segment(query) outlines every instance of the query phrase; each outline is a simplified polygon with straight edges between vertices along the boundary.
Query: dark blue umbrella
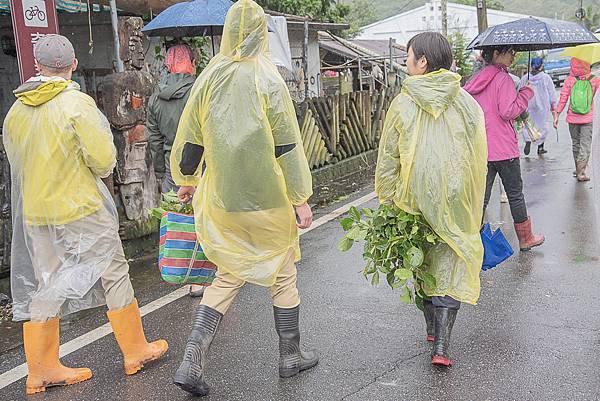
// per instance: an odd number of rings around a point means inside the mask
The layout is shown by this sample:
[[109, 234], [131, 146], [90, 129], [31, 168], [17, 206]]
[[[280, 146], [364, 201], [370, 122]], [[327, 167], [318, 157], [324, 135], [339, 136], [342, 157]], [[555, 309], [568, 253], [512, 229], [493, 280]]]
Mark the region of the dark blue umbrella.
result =
[[234, 3], [229, 0], [194, 0], [194, 1], [175, 4], [169, 7], [156, 16], [153, 20], [146, 25], [142, 30], [146, 35], [151, 36], [190, 37], [221, 35], [228, 10]]
[[575, 46], [583, 44], [598, 43], [599, 41], [593, 33], [581, 25], [571, 22], [547, 19], [543, 20], [531, 17], [493, 26], [480, 34], [467, 46], [468, 50], [477, 49], [481, 50], [485, 48], [500, 46], [510, 46], [516, 51], [532, 51]]

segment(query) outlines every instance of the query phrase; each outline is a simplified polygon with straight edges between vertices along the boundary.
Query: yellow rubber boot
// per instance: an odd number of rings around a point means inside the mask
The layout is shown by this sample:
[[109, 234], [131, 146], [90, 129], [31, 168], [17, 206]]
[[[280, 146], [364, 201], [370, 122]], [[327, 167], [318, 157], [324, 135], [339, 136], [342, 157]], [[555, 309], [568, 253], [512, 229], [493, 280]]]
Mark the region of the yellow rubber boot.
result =
[[151, 343], [147, 342], [143, 329], [139, 310], [137, 300], [134, 299], [132, 303], [124, 308], [107, 312], [115, 337], [124, 357], [124, 367], [126, 375], [132, 375], [136, 373], [143, 367], [145, 363], [158, 359], [165, 354], [168, 349], [168, 343], [164, 340], [158, 340]]
[[87, 368], [69, 368], [62, 365], [59, 359], [59, 319], [55, 318], [44, 323], [38, 323], [26, 322], [23, 326], [24, 347], [28, 369], [28, 375], [26, 385], [26, 394], [33, 394], [46, 391], [46, 387], [70, 385], [90, 379], [92, 376], [92, 371]]

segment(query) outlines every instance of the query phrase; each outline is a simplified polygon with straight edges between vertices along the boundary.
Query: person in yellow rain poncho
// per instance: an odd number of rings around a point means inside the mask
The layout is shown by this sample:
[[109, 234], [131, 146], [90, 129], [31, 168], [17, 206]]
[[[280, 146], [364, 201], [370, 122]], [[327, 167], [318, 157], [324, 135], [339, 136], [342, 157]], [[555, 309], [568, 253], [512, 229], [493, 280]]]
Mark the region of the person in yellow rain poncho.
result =
[[452, 52], [448, 41], [438, 33], [427, 32], [416, 36], [408, 43], [407, 67], [410, 77], [403, 82], [402, 92], [392, 103], [386, 119], [380, 145], [375, 184], [377, 194], [381, 202], [392, 202], [408, 213], [421, 214], [444, 241], [430, 250], [427, 256], [429, 271], [436, 279], [436, 288], [425, 288], [425, 293], [432, 299], [425, 301], [424, 312], [428, 330], [428, 341], [434, 341], [431, 363], [447, 366], [451, 364], [448, 352], [450, 334], [461, 302], [476, 304], [480, 293], [480, 274], [483, 257], [483, 249], [480, 232], [486, 178], [487, 150], [484, 115], [476, 101], [460, 87], [461, 76], [448, 71], [452, 63]]
[[246, 282], [271, 287], [276, 331], [279, 336], [280, 359], [279, 370], [280, 377], [289, 377], [317, 365], [318, 359], [314, 352], [301, 352], [299, 344], [300, 334], [298, 325], [300, 300], [296, 286], [296, 262], [300, 257], [298, 228], [308, 228], [313, 220], [307, 201], [312, 194], [312, 179], [301, 141], [300, 132], [293, 104], [287, 88], [269, 56], [267, 20], [262, 8], [251, 0], [240, 0], [231, 7], [226, 18], [220, 52], [209, 64], [196, 81], [181, 118], [171, 155], [171, 171], [182, 201], [188, 201], [193, 193], [197, 237], [207, 257], [218, 266], [217, 278], [207, 290], [198, 309], [182, 363], [174, 377], [175, 384], [194, 395], [207, 395], [209, 390], [203, 376], [205, 358], [220, 321], [236, 295]]
[[168, 345], [163, 339], [149, 344], [145, 338], [137, 303], [128, 273], [129, 269], [118, 233], [118, 216], [113, 198], [100, 178], [110, 176], [116, 163], [116, 153], [109, 124], [90, 97], [80, 92], [79, 86], [70, 79], [78, 64], [72, 45], [65, 36], [48, 35], [36, 43], [34, 53], [40, 76], [31, 78], [14, 92], [17, 99], [7, 114], [4, 124], [3, 142], [11, 168], [13, 234], [11, 260], [11, 279], [14, 321], [31, 320], [23, 324], [24, 347], [28, 369], [26, 394], [42, 392], [49, 386], [73, 384], [91, 378], [92, 372], [88, 368], [73, 369], [63, 366], [59, 360], [59, 317], [108, 303], [108, 316], [124, 358], [125, 374], [134, 374], [147, 362], [157, 359], [167, 351]]

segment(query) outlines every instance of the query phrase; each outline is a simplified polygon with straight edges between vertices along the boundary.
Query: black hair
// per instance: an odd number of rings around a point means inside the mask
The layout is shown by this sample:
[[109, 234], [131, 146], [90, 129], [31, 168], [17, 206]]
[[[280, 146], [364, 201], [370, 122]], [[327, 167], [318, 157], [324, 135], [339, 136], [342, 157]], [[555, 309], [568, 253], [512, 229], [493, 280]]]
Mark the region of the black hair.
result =
[[482, 58], [487, 62], [485, 63], [491, 64], [493, 59], [494, 51], [498, 51], [501, 55], [513, 49], [512, 48], [511, 46], [495, 46], [493, 47], [489, 47], [485, 48], [482, 52]]
[[407, 52], [411, 47], [416, 59], [418, 60], [425, 56], [427, 63], [427, 73], [433, 72], [442, 69], [448, 70], [451, 68], [453, 61], [452, 49], [447, 39], [439, 33], [435, 32], [423, 32], [410, 39], [407, 45]]

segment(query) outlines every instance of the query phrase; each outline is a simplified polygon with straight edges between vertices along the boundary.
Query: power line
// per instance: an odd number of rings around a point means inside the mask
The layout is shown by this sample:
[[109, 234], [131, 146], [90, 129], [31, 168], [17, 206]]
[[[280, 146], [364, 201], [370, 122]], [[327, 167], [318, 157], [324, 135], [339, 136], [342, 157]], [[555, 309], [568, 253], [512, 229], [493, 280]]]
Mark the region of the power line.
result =
[[414, 0], [408, 0], [405, 4], [405, 5], [400, 8], [397, 12], [399, 14], [403, 12], [405, 10], [416, 1]]

